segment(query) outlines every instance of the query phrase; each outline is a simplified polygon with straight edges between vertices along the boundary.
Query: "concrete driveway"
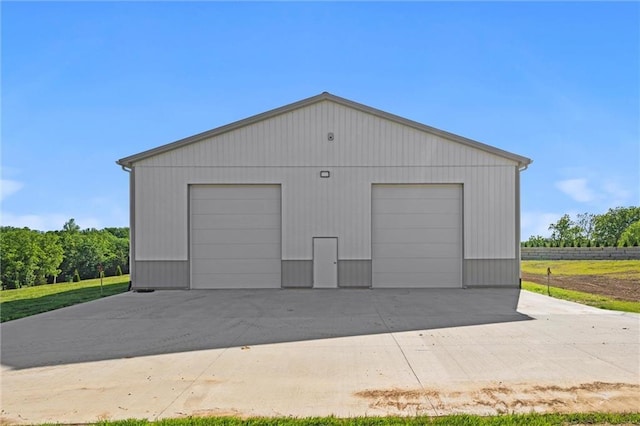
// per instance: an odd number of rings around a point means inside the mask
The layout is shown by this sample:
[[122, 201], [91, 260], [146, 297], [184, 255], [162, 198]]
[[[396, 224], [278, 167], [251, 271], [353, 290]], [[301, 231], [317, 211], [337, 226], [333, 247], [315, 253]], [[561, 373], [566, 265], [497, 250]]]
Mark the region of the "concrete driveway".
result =
[[636, 411], [640, 403], [640, 315], [600, 310], [514, 290], [483, 289], [477, 290], [321, 290], [199, 291], [166, 291], [151, 293], [127, 293], [11, 322], [0, 325], [2, 372], [0, 422], [31, 423], [49, 422], [80, 423], [106, 419], [145, 418], [153, 419], [193, 415], [283, 416], [425, 414], [551, 411]]

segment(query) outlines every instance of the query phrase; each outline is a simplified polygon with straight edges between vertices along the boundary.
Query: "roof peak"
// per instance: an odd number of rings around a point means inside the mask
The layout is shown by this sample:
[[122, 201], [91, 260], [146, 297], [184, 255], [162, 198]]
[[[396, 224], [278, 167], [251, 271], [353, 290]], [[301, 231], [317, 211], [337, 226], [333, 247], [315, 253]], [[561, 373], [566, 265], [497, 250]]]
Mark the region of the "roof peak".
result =
[[526, 166], [532, 162], [530, 159], [480, 142], [442, 130], [396, 115], [323, 91], [321, 94], [307, 98], [225, 125], [171, 143], [120, 159], [116, 163], [124, 167], [132, 167], [133, 163], [193, 143], [224, 133], [298, 109], [311, 105], [320, 101], [327, 100], [385, 119], [389, 120], [426, 132], [440, 136], [446, 139], [479, 149], [517, 162], [521, 167]]

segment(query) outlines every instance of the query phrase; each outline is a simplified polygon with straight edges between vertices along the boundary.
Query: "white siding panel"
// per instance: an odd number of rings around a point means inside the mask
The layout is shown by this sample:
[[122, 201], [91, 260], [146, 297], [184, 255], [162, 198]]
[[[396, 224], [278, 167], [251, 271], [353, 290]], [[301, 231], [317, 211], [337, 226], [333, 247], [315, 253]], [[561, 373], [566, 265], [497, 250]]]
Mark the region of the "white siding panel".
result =
[[[245, 184], [268, 183], [282, 185], [282, 259], [312, 259], [312, 237], [317, 236], [339, 236], [339, 251], [341, 259], [371, 259], [371, 183], [431, 183], [438, 184], [449, 183], [462, 184], [464, 196], [464, 253], [466, 259], [512, 259], [516, 257], [515, 214], [516, 167], [493, 167], [356, 167], [352, 168], [294, 167], [281, 168], [211, 167], [136, 167], [136, 229], [135, 260], [188, 260], [188, 185], [193, 184]], [[321, 179], [318, 172], [324, 169], [331, 170], [331, 179]], [[378, 219], [385, 222], [385, 227], [393, 227], [393, 220], [381, 214]], [[407, 213], [402, 220], [415, 225], [416, 217]], [[237, 216], [238, 224], [244, 226], [249, 215]], [[255, 225], [263, 227], [267, 218], [255, 220]], [[191, 220], [197, 223], [200, 219], [195, 215]], [[221, 213], [220, 220], [226, 220]]]
[[[262, 166], [386, 166], [429, 166], [516, 165], [513, 161], [448, 140], [386, 119], [371, 115], [328, 101], [324, 101], [256, 123], [171, 151], [139, 161], [138, 166]], [[335, 137], [333, 143], [327, 140], [328, 132], [333, 132]]]
[[188, 189], [180, 175], [180, 171], [173, 168], [152, 169], [148, 168], [136, 169], [135, 215], [136, 219], [135, 230], [135, 260], [139, 261], [154, 260], [188, 260], [188, 223], [187, 219]]
[[513, 259], [516, 255], [516, 241], [515, 218], [516, 213], [515, 194], [515, 176], [517, 172], [515, 167], [506, 167], [502, 168], [492, 167], [483, 168], [476, 167], [467, 169], [468, 183], [465, 187], [465, 259], [487, 259], [491, 258], [504, 259]]

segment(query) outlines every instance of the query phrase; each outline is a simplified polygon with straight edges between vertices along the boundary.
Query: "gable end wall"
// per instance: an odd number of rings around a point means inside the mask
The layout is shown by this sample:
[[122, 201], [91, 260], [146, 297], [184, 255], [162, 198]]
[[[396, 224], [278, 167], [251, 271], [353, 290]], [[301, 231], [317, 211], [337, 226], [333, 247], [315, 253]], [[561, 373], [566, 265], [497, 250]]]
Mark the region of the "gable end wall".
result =
[[[464, 280], [467, 285], [514, 285], [518, 276], [517, 220], [518, 163], [508, 159], [330, 102], [324, 101], [142, 160], [135, 164], [135, 261], [140, 262], [189, 262], [188, 186], [195, 184], [280, 184], [282, 188], [282, 265], [302, 265], [312, 259], [311, 242], [315, 235], [338, 235], [343, 271], [367, 271], [366, 262], [371, 260], [371, 185], [375, 183], [450, 183], [463, 185]], [[319, 179], [320, 170], [330, 171], [331, 179]], [[349, 281], [359, 285], [360, 277], [350, 276]], [[307, 276], [307, 272], [295, 270], [294, 276]], [[327, 140], [328, 132], [335, 134], [332, 143]]]

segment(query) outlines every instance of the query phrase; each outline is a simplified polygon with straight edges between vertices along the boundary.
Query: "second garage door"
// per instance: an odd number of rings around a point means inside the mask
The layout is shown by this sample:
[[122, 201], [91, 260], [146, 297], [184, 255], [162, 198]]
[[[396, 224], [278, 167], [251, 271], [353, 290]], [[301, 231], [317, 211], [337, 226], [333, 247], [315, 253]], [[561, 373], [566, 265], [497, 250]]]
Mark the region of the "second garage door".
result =
[[281, 284], [281, 194], [280, 185], [193, 185], [191, 191], [191, 288], [279, 288]]
[[427, 288], [450, 287], [462, 287], [462, 185], [372, 185], [372, 270], [373, 287], [420, 287]]

